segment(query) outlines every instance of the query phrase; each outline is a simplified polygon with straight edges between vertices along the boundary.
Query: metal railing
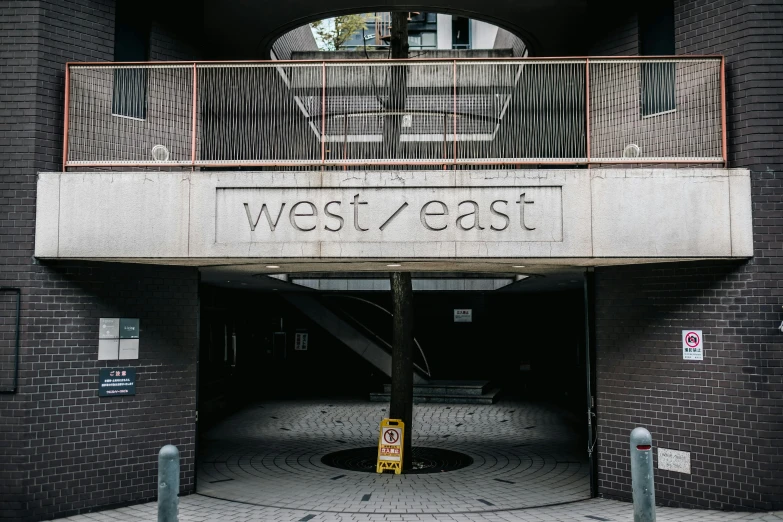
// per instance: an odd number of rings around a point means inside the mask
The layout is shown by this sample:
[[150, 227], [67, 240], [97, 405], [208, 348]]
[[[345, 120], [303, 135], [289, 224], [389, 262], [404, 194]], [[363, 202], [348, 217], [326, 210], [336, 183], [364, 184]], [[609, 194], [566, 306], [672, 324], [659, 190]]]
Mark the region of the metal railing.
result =
[[212, 167], [231, 166], [266, 167], [431, 166], [447, 168], [462, 165], [578, 165], [626, 163], [726, 163], [725, 81], [723, 57], [622, 58], [298, 61], [249, 62], [103, 63], [68, 64], [66, 72], [64, 167], [102, 167], [163, 166]]

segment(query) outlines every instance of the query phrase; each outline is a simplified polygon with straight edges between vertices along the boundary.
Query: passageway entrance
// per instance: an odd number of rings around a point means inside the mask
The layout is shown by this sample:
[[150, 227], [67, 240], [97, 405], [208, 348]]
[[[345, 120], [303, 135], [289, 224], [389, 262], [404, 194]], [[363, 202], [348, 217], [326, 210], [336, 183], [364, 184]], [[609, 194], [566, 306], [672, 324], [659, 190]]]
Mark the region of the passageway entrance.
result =
[[198, 493], [219, 498], [317, 512], [451, 513], [513, 509], [586, 499], [590, 496], [587, 425], [583, 422], [587, 399], [587, 372], [584, 283], [582, 270], [555, 269], [540, 274], [414, 273], [415, 399], [413, 428], [414, 470], [401, 476], [375, 474], [373, 449], [377, 444], [379, 421], [388, 416], [389, 352], [391, 325], [388, 273], [306, 273], [271, 276], [238, 270], [202, 269], [199, 411]]

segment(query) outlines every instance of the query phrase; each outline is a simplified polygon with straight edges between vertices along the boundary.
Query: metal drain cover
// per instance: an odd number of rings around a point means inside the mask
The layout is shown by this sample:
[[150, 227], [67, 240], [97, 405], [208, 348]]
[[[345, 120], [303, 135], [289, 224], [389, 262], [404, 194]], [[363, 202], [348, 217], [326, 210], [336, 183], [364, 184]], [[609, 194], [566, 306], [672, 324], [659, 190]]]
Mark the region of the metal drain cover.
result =
[[[455, 451], [436, 448], [422, 447], [413, 447], [412, 469], [406, 471], [405, 474], [415, 474], [438, 473], [452, 471], [467, 467], [473, 463], [473, 459], [468, 455]], [[340, 469], [363, 472], [376, 472], [377, 447], [363, 447], [334, 452], [323, 456], [320, 461], [325, 465]]]

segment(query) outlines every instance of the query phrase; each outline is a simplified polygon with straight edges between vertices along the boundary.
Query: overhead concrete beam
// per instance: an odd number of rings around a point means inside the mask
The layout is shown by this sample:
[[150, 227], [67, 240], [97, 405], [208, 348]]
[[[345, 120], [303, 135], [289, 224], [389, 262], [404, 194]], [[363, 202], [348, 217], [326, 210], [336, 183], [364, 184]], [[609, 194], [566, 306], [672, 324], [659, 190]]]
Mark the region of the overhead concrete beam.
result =
[[599, 265], [705, 258], [747, 258], [753, 255], [749, 171], [740, 169], [565, 169], [557, 170], [350, 172], [41, 173], [38, 184], [36, 256], [43, 258], [94, 259], [197, 265], [225, 263], [298, 261], [311, 264], [369, 260], [393, 262], [437, 261], [441, 270], [449, 263], [523, 259], [587, 265]]

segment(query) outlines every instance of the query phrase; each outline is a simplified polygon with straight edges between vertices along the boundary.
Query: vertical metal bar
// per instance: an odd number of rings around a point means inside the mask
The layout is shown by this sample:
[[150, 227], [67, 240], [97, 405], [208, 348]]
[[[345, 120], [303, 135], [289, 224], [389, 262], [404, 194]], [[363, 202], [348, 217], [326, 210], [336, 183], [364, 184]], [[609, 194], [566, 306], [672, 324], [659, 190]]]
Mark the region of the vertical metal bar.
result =
[[344, 111], [343, 115], [344, 117], [343, 122], [344, 120], [344, 146], [343, 148], [344, 170], [347, 170], [347, 142], [348, 144], [347, 135], [347, 103], [344, 99], [343, 106], [344, 104]]
[[590, 66], [589, 59], [586, 59], [585, 66], [585, 88], [586, 118], [586, 156], [588, 168], [590, 167], [591, 161], [591, 138], [590, 115]]
[[443, 160], [444, 158], [443, 170], [447, 170], [447, 163], [446, 163], [448, 151], [447, 142], [447, 138], [448, 132], [447, 134], [448, 115], [444, 111], [443, 126]]
[[195, 171], [196, 153], [197, 121], [197, 64], [193, 63], [192, 92], [192, 126], [191, 149], [191, 154], [192, 170]]
[[721, 104], [722, 148], [722, 155], [725, 169], [728, 165], [727, 142], [727, 109], [726, 88], [725, 65], [725, 56], [721, 56], [720, 80], [721, 96]]
[[594, 308], [593, 303], [595, 274], [592, 268], [588, 268], [584, 275], [584, 310], [585, 332], [585, 369], [587, 400], [588, 439], [587, 444], [591, 498], [598, 497], [597, 480], [597, 462], [595, 450], [595, 444], [597, 440], [597, 426], [593, 432], [594, 406], [592, 383], [592, 362], [591, 351], [594, 345], [593, 338], [593, 328]]
[[64, 118], [63, 141], [63, 148], [62, 171], [66, 171], [68, 153], [69, 125], [69, 108], [70, 86], [70, 64], [66, 62], [65, 69], [65, 80], [64, 103]]
[[457, 64], [456, 60], [453, 60], [453, 161], [456, 169], [457, 159]]
[[322, 63], [322, 96], [321, 119], [321, 159], [322, 167], [325, 163], [325, 148], [326, 106], [326, 65], [324, 60]]

